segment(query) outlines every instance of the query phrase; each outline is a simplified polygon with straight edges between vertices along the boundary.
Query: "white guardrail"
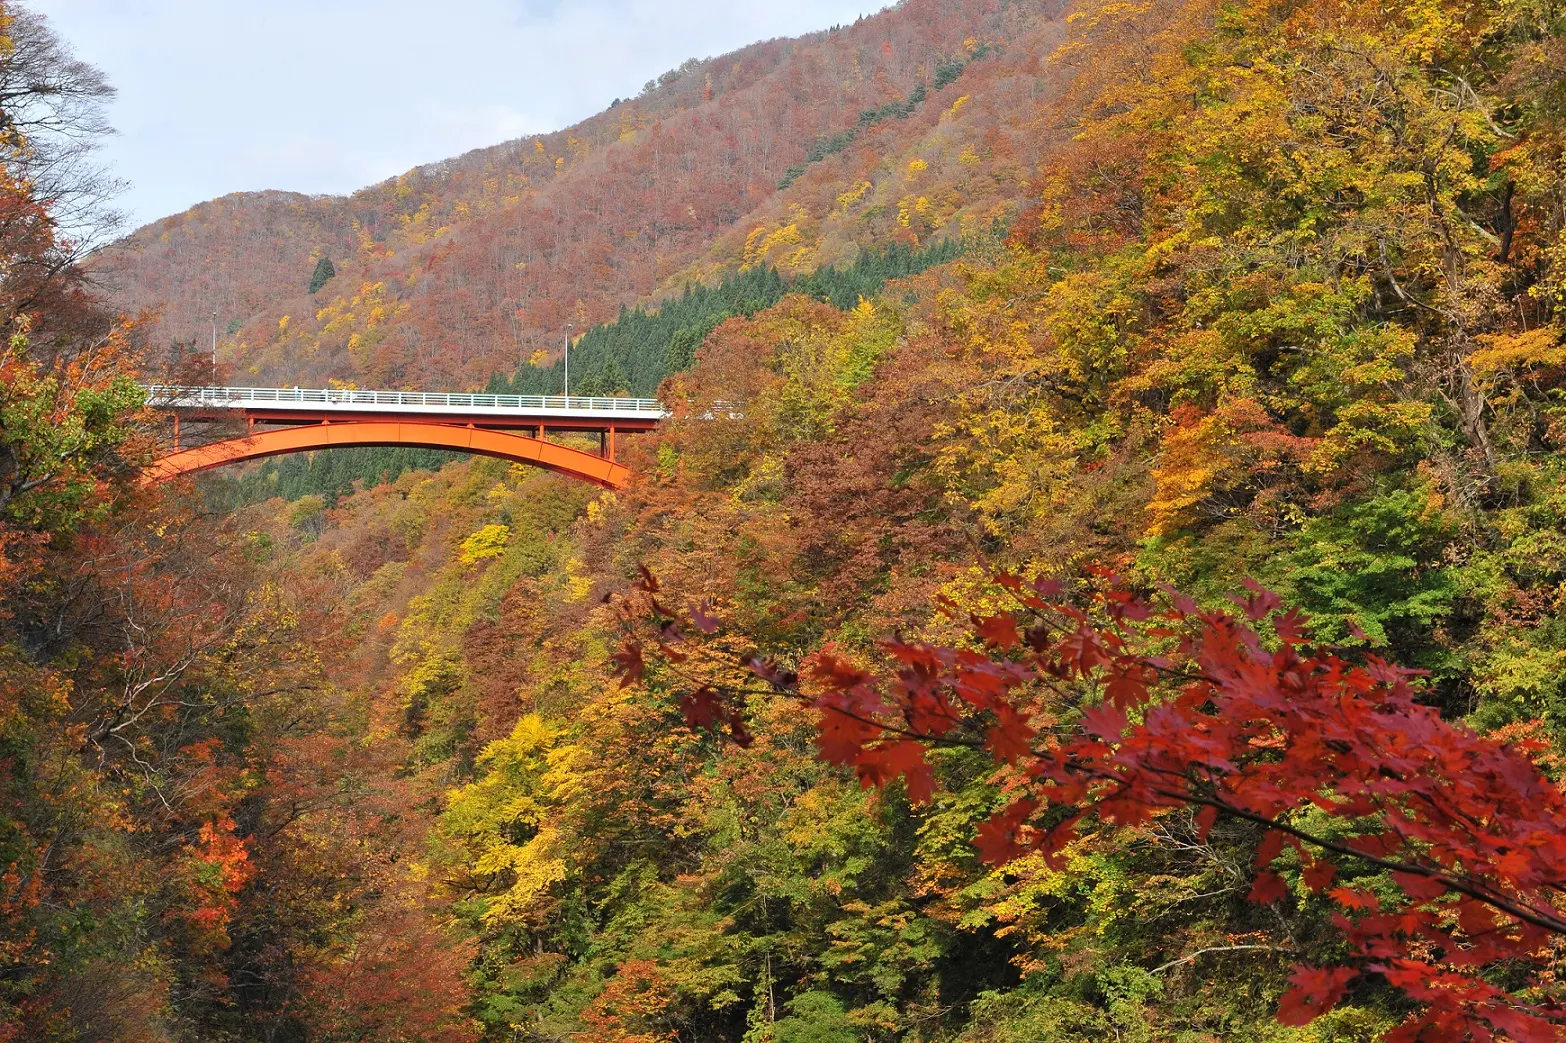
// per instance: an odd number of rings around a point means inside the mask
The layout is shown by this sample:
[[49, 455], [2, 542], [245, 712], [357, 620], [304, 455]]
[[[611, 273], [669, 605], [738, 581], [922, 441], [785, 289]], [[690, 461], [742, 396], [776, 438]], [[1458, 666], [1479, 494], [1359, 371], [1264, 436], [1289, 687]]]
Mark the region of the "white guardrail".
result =
[[610, 397], [505, 395], [501, 394], [386, 391], [339, 389], [214, 387], [146, 385], [149, 407], [188, 408], [200, 406], [275, 407], [322, 405], [345, 407], [350, 410], [405, 409], [416, 412], [467, 410], [502, 413], [525, 413], [565, 411], [660, 417], [666, 413], [658, 399]]

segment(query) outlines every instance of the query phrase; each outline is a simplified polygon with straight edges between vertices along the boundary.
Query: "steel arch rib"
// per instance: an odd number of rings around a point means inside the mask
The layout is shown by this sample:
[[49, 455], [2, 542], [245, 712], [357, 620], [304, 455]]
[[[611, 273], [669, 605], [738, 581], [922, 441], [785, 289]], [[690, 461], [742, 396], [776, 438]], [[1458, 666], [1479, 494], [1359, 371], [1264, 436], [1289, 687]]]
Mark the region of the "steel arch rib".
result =
[[232, 463], [278, 455], [338, 447], [399, 446], [454, 450], [486, 455], [537, 466], [612, 489], [624, 488], [630, 478], [628, 467], [582, 451], [511, 432], [435, 423], [405, 422], [337, 422], [272, 430], [173, 453], [150, 464], [140, 479], [145, 486]]

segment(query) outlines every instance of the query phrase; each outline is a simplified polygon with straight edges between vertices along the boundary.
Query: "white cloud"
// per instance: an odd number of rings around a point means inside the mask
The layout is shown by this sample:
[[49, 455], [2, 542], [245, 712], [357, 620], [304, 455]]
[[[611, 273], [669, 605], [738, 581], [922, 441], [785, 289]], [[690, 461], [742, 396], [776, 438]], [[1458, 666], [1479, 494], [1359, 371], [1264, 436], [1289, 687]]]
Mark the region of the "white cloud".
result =
[[539, 129], [539, 121], [506, 105], [483, 105], [459, 106], [433, 101], [419, 103], [414, 113], [413, 126], [417, 139], [439, 145], [439, 159], [471, 147], [474, 141], [490, 144], [519, 137]]
[[435, 5], [417, 0], [31, 0], [84, 59], [102, 68], [121, 92], [110, 114], [121, 133], [105, 150], [117, 173], [133, 185], [123, 204], [137, 225], [231, 191], [276, 188], [315, 193], [344, 193], [419, 165], [511, 138], [561, 128], [639, 91], [645, 81], [691, 57], [713, 56], [758, 40], [826, 28], [877, 8], [881, 0], [797, 0], [790, 4], [697, 0], [451, 0]]

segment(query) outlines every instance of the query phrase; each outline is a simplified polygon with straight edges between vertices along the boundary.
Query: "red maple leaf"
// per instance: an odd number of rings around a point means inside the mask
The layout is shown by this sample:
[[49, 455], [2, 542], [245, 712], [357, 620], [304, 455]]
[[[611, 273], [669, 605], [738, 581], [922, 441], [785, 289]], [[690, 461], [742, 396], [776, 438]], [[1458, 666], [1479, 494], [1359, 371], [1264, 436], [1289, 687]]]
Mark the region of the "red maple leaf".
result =
[[712, 730], [717, 722], [724, 706], [720, 694], [710, 686], [704, 686], [680, 698], [680, 704], [687, 726], [693, 730]]
[[1380, 904], [1375, 895], [1362, 889], [1343, 887], [1338, 887], [1329, 892], [1329, 896], [1341, 907], [1350, 911], [1379, 909]]
[[614, 672], [620, 675], [620, 687], [641, 681], [645, 671], [643, 648], [640, 642], [633, 638], [627, 640], [611, 657]]
[[1323, 859], [1318, 859], [1310, 862], [1302, 871], [1302, 876], [1307, 886], [1314, 892], [1319, 893], [1331, 883], [1336, 874], [1336, 866], [1332, 863]]
[[1288, 893], [1287, 884], [1283, 877], [1275, 872], [1269, 870], [1258, 873], [1248, 895], [1250, 901], [1265, 905], [1280, 902]]
[[1086, 708], [1082, 712], [1083, 729], [1088, 733], [1107, 740], [1117, 740], [1122, 736], [1127, 724], [1126, 716], [1123, 712], [1107, 705]]
[[1336, 1006], [1346, 992], [1348, 983], [1359, 975], [1355, 969], [1346, 967], [1318, 968], [1301, 966], [1296, 968], [1290, 977], [1290, 987], [1280, 1000], [1277, 1019], [1283, 1026], [1305, 1026]]
[[985, 617], [973, 617], [974, 631], [987, 643], [1005, 651], [1016, 647], [1021, 641], [1021, 635], [1018, 629], [1015, 618], [1008, 614]]
[[1289, 645], [1296, 644], [1303, 640], [1307, 632], [1304, 619], [1299, 610], [1292, 609], [1276, 617], [1272, 622], [1273, 629], [1281, 641]]
[[1015, 763], [1031, 753], [1030, 741], [1035, 734], [1034, 729], [1020, 723], [1003, 724], [990, 728], [986, 731], [985, 744], [998, 763]]
[[1024, 853], [1024, 847], [1019, 841], [1024, 822], [1037, 808], [1037, 802], [1026, 798], [1014, 802], [979, 826], [974, 843], [984, 863], [995, 866], [1004, 865]]
[[721, 621], [710, 613], [711, 605], [710, 601], [705, 601], [691, 610], [691, 618], [694, 625], [704, 634], [712, 635], [720, 628]]
[[925, 755], [924, 747], [919, 743], [907, 740], [888, 743], [863, 750], [857, 759], [856, 768], [864, 785], [884, 786], [888, 782], [900, 776], [905, 778], [909, 799], [916, 804], [926, 803], [934, 791], [934, 777]]

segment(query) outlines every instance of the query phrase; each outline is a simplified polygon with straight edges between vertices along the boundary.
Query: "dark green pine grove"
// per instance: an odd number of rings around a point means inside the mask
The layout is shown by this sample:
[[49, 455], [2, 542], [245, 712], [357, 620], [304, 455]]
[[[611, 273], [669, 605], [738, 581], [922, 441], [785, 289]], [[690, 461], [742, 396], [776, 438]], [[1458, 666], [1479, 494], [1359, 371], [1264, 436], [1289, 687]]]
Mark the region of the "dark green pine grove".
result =
[[330, 258], [323, 255], [316, 264], [309, 281], [308, 292], [312, 295], [318, 292], [331, 280], [336, 276], [337, 272]]
[[[896, 245], [865, 253], [849, 266], [825, 268], [794, 280], [786, 279], [769, 265], [725, 277], [716, 287], [688, 286], [681, 295], [664, 300], [653, 310], [623, 308], [617, 320], [587, 330], [571, 347], [572, 394], [601, 395], [627, 393], [635, 397], [652, 397], [666, 377], [691, 366], [700, 343], [724, 320], [737, 316], [749, 317], [776, 304], [790, 293], [800, 293], [847, 311], [862, 297], [874, 298], [888, 280], [907, 277], [952, 260], [962, 252], [959, 242], [946, 238], [919, 249]], [[562, 393], [565, 367], [558, 358], [550, 366], [526, 366], [508, 378], [496, 373], [485, 389], [490, 392], [533, 395]]]

